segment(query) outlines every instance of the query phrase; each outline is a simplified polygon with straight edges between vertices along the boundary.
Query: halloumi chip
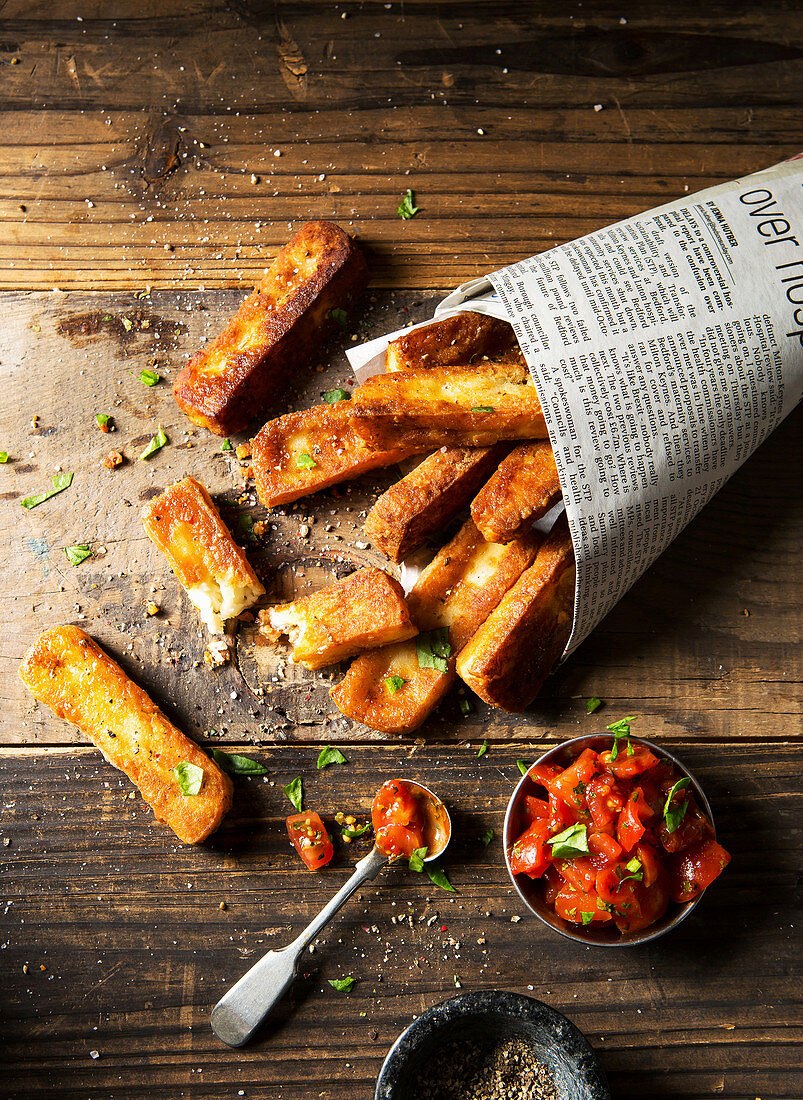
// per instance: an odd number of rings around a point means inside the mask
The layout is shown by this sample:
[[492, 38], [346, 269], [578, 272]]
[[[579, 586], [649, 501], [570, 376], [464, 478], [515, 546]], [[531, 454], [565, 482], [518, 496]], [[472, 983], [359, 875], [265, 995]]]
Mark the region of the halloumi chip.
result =
[[[201, 749], [176, 728], [151, 700], [95, 642], [78, 627], [67, 625], [44, 631], [25, 656], [19, 674], [28, 689], [60, 717], [74, 724], [97, 746], [110, 763], [126, 773], [153, 810], [158, 820], [165, 822], [185, 843], [199, 843], [216, 830], [232, 804], [232, 782]], [[183, 794], [175, 770], [183, 763], [201, 771], [200, 787], [196, 795]]]
[[543, 412], [534, 385], [500, 381], [491, 373], [439, 367], [424, 371], [403, 371], [372, 376], [355, 390], [348, 415], [355, 432], [374, 450], [406, 445], [414, 448], [448, 446], [487, 446], [502, 440], [548, 438]]
[[336, 404], [315, 406], [304, 411], [287, 414], [267, 423], [252, 442], [252, 466], [259, 498], [264, 505], [271, 507], [290, 502], [343, 481], [355, 478], [369, 471], [398, 463], [416, 453], [430, 449], [397, 445], [384, 450], [371, 450], [352, 428], [348, 418], [348, 402], [344, 401]]
[[411, 620], [401, 585], [377, 567], [365, 567], [323, 589], [290, 603], [269, 608], [260, 613], [260, 630], [274, 641], [286, 635], [293, 647], [292, 661], [312, 670], [341, 661], [364, 650], [399, 642], [412, 637], [417, 633], [417, 627]]
[[424, 570], [408, 597], [408, 608], [422, 632], [416, 639], [361, 655], [351, 665], [343, 681], [329, 692], [342, 714], [384, 733], [407, 734], [422, 725], [454, 683], [456, 654], [536, 556], [540, 540], [534, 532], [506, 545], [486, 543], [470, 519]]
[[305, 224], [281, 250], [256, 290], [245, 301], [220, 335], [190, 359], [173, 385], [174, 398], [191, 421], [221, 436], [242, 430], [269, 405], [301, 367], [305, 369], [327, 331], [338, 327], [331, 316], [333, 309], [346, 309], [365, 287], [367, 270], [364, 258], [350, 237], [339, 227], [323, 220]]
[[195, 479], [188, 477], [170, 487], [143, 508], [142, 520], [149, 537], [166, 556], [173, 571], [212, 634], [223, 634], [226, 619], [235, 618], [265, 594], [265, 589], [249, 564], [243, 551], [233, 539], [205, 488]]
[[507, 362], [511, 364], [518, 360], [523, 366], [522, 381], [526, 375], [526, 366], [513, 329], [508, 322], [474, 312], [466, 311], [436, 320], [428, 325], [407, 331], [389, 343], [386, 352], [385, 366], [388, 372], [426, 369], [487, 361]]
[[506, 444], [485, 448], [442, 448], [426, 458], [408, 474], [380, 496], [367, 515], [364, 527], [365, 533], [372, 543], [394, 562], [400, 562], [421, 545], [430, 535], [441, 532], [490, 474], [506, 451]]
[[549, 673], [562, 654], [571, 632], [576, 574], [572, 543], [566, 518], [564, 513], [556, 522], [533, 563], [503, 597], [495, 609], [466, 644], [457, 661], [457, 673], [473, 691], [489, 704], [511, 712], [522, 712], [536, 697]]
[[561, 488], [554, 456], [549, 440], [519, 444], [502, 462], [471, 503], [471, 512], [473, 520], [486, 539], [493, 542], [507, 542], [551, 509], [561, 496]]

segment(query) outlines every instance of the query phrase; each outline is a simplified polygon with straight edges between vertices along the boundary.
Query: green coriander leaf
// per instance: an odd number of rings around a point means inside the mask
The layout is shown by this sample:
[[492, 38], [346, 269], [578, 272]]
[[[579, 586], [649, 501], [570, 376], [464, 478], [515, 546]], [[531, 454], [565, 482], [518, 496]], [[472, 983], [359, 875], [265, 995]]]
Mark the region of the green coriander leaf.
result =
[[556, 859], [572, 859], [589, 853], [587, 837], [587, 826], [583, 824], [576, 824], [564, 830], [547, 841], [552, 848], [552, 856]]
[[204, 775], [203, 769], [187, 761], [182, 761], [172, 770], [177, 779], [178, 785], [182, 793], [187, 796], [196, 796], [200, 791], [202, 786]]
[[139, 460], [146, 460], [161, 449], [168, 443], [168, 438], [160, 426], [157, 432], [152, 438], [143, 452], [139, 456]]
[[442, 868], [435, 866], [432, 864], [427, 864], [425, 868], [430, 879], [435, 885], [446, 891], [452, 892], [456, 892]]
[[287, 785], [282, 788], [284, 792], [297, 811], [301, 813], [303, 800], [303, 785], [301, 776], [298, 776]]
[[318, 465], [308, 452], [300, 452], [295, 455], [295, 463], [297, 468], [302, 469], [310, 469], [314, 468]]
[[126, 317], [122, 317], [121, 322], [126, 332], [131, 331], [133, 324], [131, 320]]
[[448, 659], [451, 655], [452, 648], [448, 640], [448, 628], [444, 627], [420, 634], [416, 638], [417, 655], [419, 668], [432, 668], [444, 674], [448, 672]]
[[103, 413], [96, 413], [95, 418], [98, 426], [103, 427], [108, 425], [112, 419], [110, 415]]
[[150, 387], [157, 385], [161, 378], [159, 373], [146, 369], [142, 369], [140, 376], [140, 381], [144, 384]]
[[357, 979], [349, 976], [342, 979], [328, 979], [330, 986], [337, 991], [342, 992], [349, 992]]
[[683, 777], [675, 783], [669, 791], [664, 805], [663, 816], [666, 822], [667, 830], [670, 834], [675, 832], [680, 825], [688, 809], [689, 801], [678, 802], [672, 805], [673, 796], [679, 791], [688, 788], [691, 782], [688, 777]]
[[493, 828], [490, 828], [481, 835], [480, 840], [484, 847], [487, 847], [494, 838], [495, 832]]
[[592, 921], [594, 916], [594, 912], [581, 911], [581, 915], [582, 925], [588, 925]]
[[473, 709], [470, 701], [464, 697], [459, 700], [459, 708], [461, 713], [465, 716], [471, 714]]
[[351, 399], [351, 395], [348, 391], [341, 387], [338, 387], [323, 393], [323, 398], [326, 403], [330, 404], [334, 404]]
[[241, 755], [228, 753], [213, 747], [211, 754], [216, 763], [226, 772], [236, 775], [247, 775], [262, 776], [268, 774], [268, 769], [258, 761]]
[[360, 837], [366, 833], [371, 826], [368, 822], [361, 826], [344, 827], [341, 831], [341, 835], [350, 839], [355, 839]]
[[221, 448], [221, 452], [229, 452], [233, 450], [233, 446], [230, 440], [228, 438], [223, 441]]
[[52, 477], [53, 488], [23, 499], [21, 503], [23, 507], [30, 509], [35, 507], [66, 489], [71, 485], [73, 478], [73, 473], [61, 474]]
[[420, 848], [414, 849], [409, 859], [409, 869], [416, 872], [422, 872], [424, 868], [424, 861], [429, 847], [425, 846]]
[[585, 708], [588, 714], [594, 713], [602, 704], [602, 700], [598, 697], [591, 697], [586, 703]]
[[72, 565], [76, 566], [93, 555], [88, 545], [75, 545], [63, 548], [65, 554]]
[[479, 406], [473, 407], [471, 409], [472, 412], [486, 413], [493, 413], [494, 408], [489, 406]]
[[0, 451], [0, 463], [4, 464], [8, 462], [8, 453], [5, 451]]
[[477, 752], [477, 758], [481, 757], [487, 753], [488, 749], [488, 743], [487, 738], [480, 747]]
[[328, 317], [336, 323], [339, 327], [344, 328], [348, 325], [348, 313], [341, 308], [333, 308], [328, 312]]
[[633, 879], [640, 882], [643, 881], [643, 867], [641, 861], [637, 857], [633, 857], [625, 864], [625, 868], [630, 874], [620, 877], [620, 883]]
[[321, 750], [317, 759], [317, 769], [323, 769], [332, 764], [347, 764], [347, 759], [342, 752], [338, 748], [331, 746], [327, 746]]
[[393, 675], [385, 678], [384, 683], [388, 691], [391, 695], [395, 695], [409, 681], [397, 675]]
[[630, 733], [630, 723], [636, 720], [636, 716], [631, 716], [622, 719], [606, 727], [606, 729], [614, 734], [614, 743], [611, 749], [611, 754], [610, 758], [611, 762], [615, 761], [618, 757], [619, 751], [619, 742], [624, 737], [629, 737]]
[[517, 760], [517, 765], [522, 775], [526, 775], [529, 770], [529, 765], [522, 760]]
[[412, 190], [408, 188], [397, 209], [397, 215], [405, 220], [409, 220], [416, 215], [421, 207], [415, 205], [415, 198]]

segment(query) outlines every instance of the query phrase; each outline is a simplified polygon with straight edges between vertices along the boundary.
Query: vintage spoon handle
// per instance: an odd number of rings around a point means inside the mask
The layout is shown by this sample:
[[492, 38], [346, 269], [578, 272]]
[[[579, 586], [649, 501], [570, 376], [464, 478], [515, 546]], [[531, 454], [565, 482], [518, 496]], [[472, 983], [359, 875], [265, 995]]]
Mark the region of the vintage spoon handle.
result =
[[354, 892], [365, 882], [374, 878], [388, 858], [375, 847], [356, 866], [353, 874], [331, 900], [292, 943], [279, 951], [269, 951], [224, 995], [212, 1011], [211, 1026], [216, 1035], [226, 1044], [236, 1047], [243, 1045], [295, 980], [298, 961], [302, 953]]

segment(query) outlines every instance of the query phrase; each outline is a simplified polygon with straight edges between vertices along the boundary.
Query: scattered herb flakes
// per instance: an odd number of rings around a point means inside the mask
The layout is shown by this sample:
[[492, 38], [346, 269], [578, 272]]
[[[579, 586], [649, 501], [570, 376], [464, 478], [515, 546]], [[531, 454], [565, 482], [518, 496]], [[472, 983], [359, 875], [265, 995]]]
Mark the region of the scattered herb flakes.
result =
[[331, 746], [327, 746], [321, 750], [317, 759], [317, 767], [319, 770], [327, 767], [332, 764], [347, 764], [347, 759], [342, 752], [338, 748]]
[[677, 792], [689, 787], [691, 782], [688, 777], [683, 777], [676, 782], [669, 791], [664, 806], [663, 815], [669, 834], [674, 833], [680, 825], [687, 811], [689, 804], [688, 799], [672, 805], [672, 799]]
[[0, 451], [0, 464], [4, 464], [8, 462], [8, 452], [4, 451]]
[[356, 979], [351, 976], [340, 979], [329, 979], [328, 982], [332, 988], [339, 992], [349, 992], [355, 983]]
[[328, 312], [328, 317], [336, 323], [339, 327], [343, 328], [347, 327], [348, 321], [348, 314], [343, 308], [333, 308]]
[[587, 835], [587, 826], [583, 824], [575, 824], [557, 834], [548, 840], [548, 844], [552, 847], [552, 859], [570, 859], [589, 854]]
[[98, 425], [102, 430], [108, 431], [112, 420], [113, 419], [111, 415], [103, 413], [96, 413], [95, 418]]
[[529, 770], [529, 765], [523, 760], [520, 759], [516, 761], [518, 769], [522, 775], [526, 775]]
[[602, 700], [598, 697], [592, 697], [585, 703], [585, 708], [588, 714], [594, 713], [602, 704]]
[[233, 450], [232, 444], [228, 438], [224, 439], [220, 449], [223, 452], [229, 452]]
[[177, 779], [178, 785], [182, 793], [187, 796], [195, 796], [199, 794], [202, 786], [204, 775], [203, 769], [187, 761], [182, 761], [172, 770]]
[[636, 720], [636, 716], [629, 716], [607, 726], [606, 729], [614, 734], [614, 743], [611, 750], [610, 759], [613, 763], [618, 757], [621, 738], [629, 737], [630, 733], [630, 723]]
[[322, 396], [325, 402], [329, 404], [334, 404], [351, 399], [351, 393], [340, 386], [331, 390], [324, 392]]
[[154, 454], [160, 450], [168, 443], [168, 438], [160, 426], [158, 431], [152, 438], [144, 450], [139, 457], [140, 460], [147, 460]]
[[448, 672], [448, 659], [451, 655], [452, 648], [448, 640], [448, 628], [444, 627], [420, 634], [416, 638], [417, 655], [419, 668], [432, 668], [444, 674]]
[[234, 775], [245, 775], [262, 776], [268, 774], [268, 769], [256, 760], [236, 754], [231, 754], [213, 747], [211, 754], [216, 763], [225, 771]]
[[385, 686], [391, 695], [395, 695], [408, 681], [397, 675], [391, 675], [393, 676], [386, 677], [384, 681]]
[[397, 215], [404, 220], [410, 220], [419, 212], [420, 207], [415, 204], [415, 197], [412, 189], [408, 189], [402, 199], [397, 209]]
[[461, 713], [465, 716], [471, 714], [473, 709], [470, 701], [464, 697], [459, 700], [459, 708]]
[[477, 406], [471, 408], [471, 412], [486, 413], [494, 413], [494, 408], [490, 406]]
[[143, 369], [140, 374], [139, 378], [141, 382], [147, 386], [152, 387], [158, 384], [161, 379], [161, 375], [154, 371], [147, 369]]
[[424, 860], [427, 854], [428, 846], [414, 849], [409, 859], [409, 869], [415, 872], [422, 872], [424, 868]]
[[287, 797], [294, 806], [297, 812], [301, 812], [303, 800], [303, 784], [301, 776], [297, 776], [288, 784], [282, 788]]
[[594, 912], [581, 911], [581, 917], [582, 925], [588, 925], [592, 921], [594, 916]]
[[352, 839], [356, 839], [364, 835], [371, 827], [370, 823], [366, 823], [361, 826], [347, 826], [341, 829], [341, 835], [345, 838]]
[[480, 840], [483, 846], [487, 847], [493, 839], [495, 835], [495, 830], [492, 828], [490, 828], [481, 835]]
[[483, 756], [487, 753], [488, 749], [488, 742], [486, 738], [476, 753], [478, 758]]
[[82, 563], [83, 561], [92, 556], [92, 552], [87, 544], [81, 544], [62, 548], [65, 554], [72, 565], [76, 566]]
[[131, 331], [133, 327], [133, 323], [130, 319], [126, 317], [122, 317], [121, 320], [122, 325], [126, 332]]
[[73, 478], [73, 473], [61, 474], [52, 477], [52, 482], [53, 488], [26, 498], [21, 501], [22, 506], [28, 509], [35, 507], [66, 489], [71, 485]]
[[433, 884], [446, 891], [452, 892], [456, 892], [442, 868], [433, 864], [426, 864], [426, 870], [428, 875]]
[[306, 452], [300, 452], [295, 455], [295, 463], [297, 468], [302, 469], [310, 469], [315, 468], [317, 464], [310, 454]]

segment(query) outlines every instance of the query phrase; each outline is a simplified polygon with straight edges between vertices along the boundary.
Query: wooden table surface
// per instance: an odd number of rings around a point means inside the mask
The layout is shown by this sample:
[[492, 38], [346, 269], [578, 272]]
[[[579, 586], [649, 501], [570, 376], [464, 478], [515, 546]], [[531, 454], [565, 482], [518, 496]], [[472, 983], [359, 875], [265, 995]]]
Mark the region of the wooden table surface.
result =
[[[574, 1019], [599, 1052], [615, 1097], [799, 1097], [803, 1094], [794, 889], [800, 864], [800, 412], [790, 416], [552, 679], [526, 716], [504, 717], [480, 704], [465, 718], [451, 698], [415, 738], [400, 741], [350, 727], [327, 700], [334, 673], [278, 675], [275, 654], [241, 630], [234, 663], [213, 673], [204, 666], [198, 620], [139, 524], [140, 503], [189, 472], [206, 482], [230, 522], [266, 514], [244, 490], [239, 462], [179, 414], [167, 385], [192, 350], [230, 314], [295, 225], [312, 217], [334, 219], [355, 233], [371, 259], [373, 288], [288, 401], [299, 407], [349, 375], [344, 346], [430, 314], [444, 288], [671, 198], [769, 165], [800, 150], [803, 25], [799, 4], [546, 3], [395, 0], [391, 3], [176, 0], [102, 3], [7, 0], [0, 10], [0, 318], [0, 361], [4, 398], [2, 497], [0, 796], [0, 1097], [369, 1100], [386, 1049], [416, 1014], [461, 990], [504, 988], [534, 995]], [[676, 934], [636, 950], [578, 949], [525, 914], [505, 873], [499, 833], [520, 758], [531, 759], [548, 745], [627, 715], [692, 767], [708, 793], [732, 865]], [[237, 779], [233, 812], [209, 844], [189, 849], [158, 825], [125, 778], [23, 691], [15, 668], [38, 630], [69, 621], [88, 629], [192, 736], [256, 754], [270, 769], [265, 779]], [[376, 786], [394, 772], [426, 781], [448, 800], [457, 831], [447, 864], [455, 895], [396, 867], [348, 904], [309, 956], [300, 982], [256, 1041], [239, 1052], [221, 1046], [209, 1029], [210, 1006], [260, 952], [291, 939], [343, 881], [356, 854], [345, 848], [321, 876], [306, 873], [286, 845], [284, 783], [302, 774], [308, 805], [326, 814], [367, 808]], [[362, 514], [392, 473], [285, 508], [248, 552], [272, 594], [306, 590], [381, 557], [361, 541]], [[70, 489], [30, 512], [18, 504], [59, 469], [76, 474]], [[134, 459], [159, 424], [171, 441], [148, 465]], [[349, 763], [316, 771], [320, 743], [340, 744]], [[98, 464], [111, 445], [135, 460], [110, 473]], [[394, 213], [409, 186], [422, 210], [409, 222]], [[113, 412], [119, 431], [106, 437], [93, 426], [96, 411]], [[94, 556], [73, 568], [61, 549], [88, 543]], [[358, 979], [350, 994], [336, 993], [326, 980], [349, 974]], [[166, 380], [149, 390], [138, 376], [149, 365]], [[583, 702], [597, 694], [605, 708], [588, 718]]]

